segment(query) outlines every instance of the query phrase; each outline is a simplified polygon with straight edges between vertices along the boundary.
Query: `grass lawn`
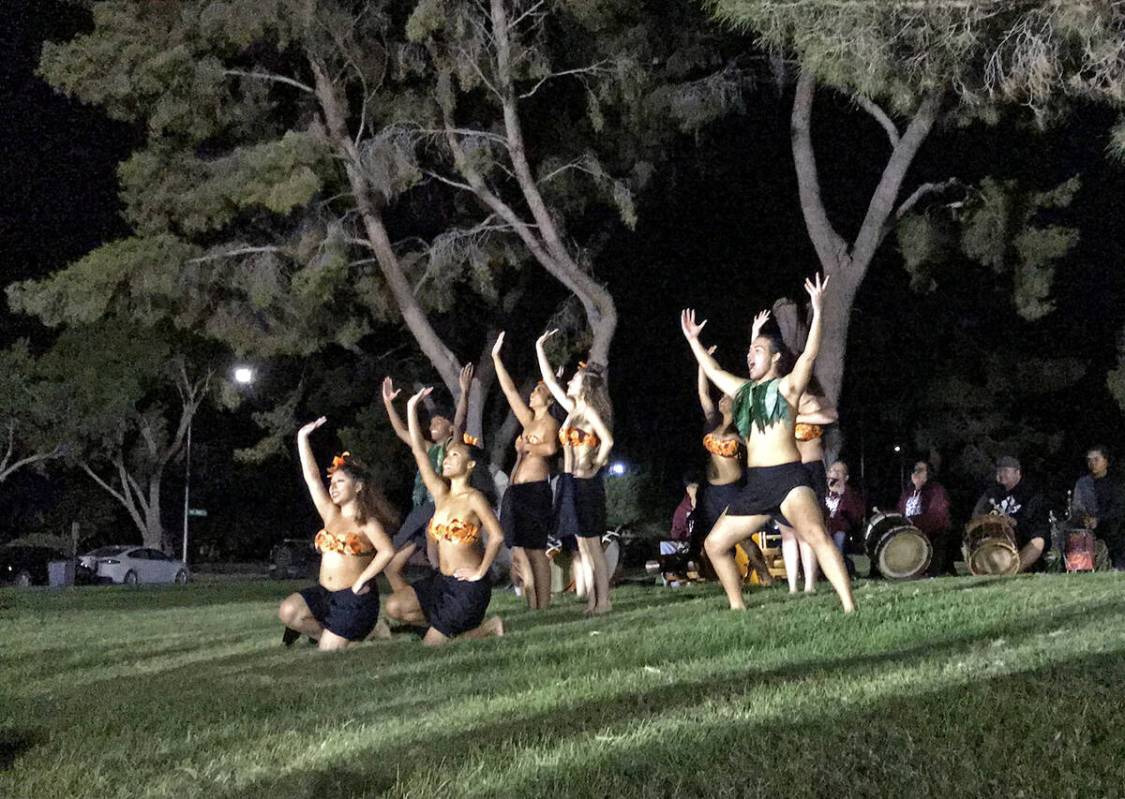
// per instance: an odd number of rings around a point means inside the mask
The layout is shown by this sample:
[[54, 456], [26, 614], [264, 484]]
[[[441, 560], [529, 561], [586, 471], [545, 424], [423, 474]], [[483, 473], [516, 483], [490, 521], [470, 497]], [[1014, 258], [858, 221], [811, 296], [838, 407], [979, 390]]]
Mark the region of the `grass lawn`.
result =
[[425, 651], [412, 634], [327, 656], [302, 643], [283, 650], [274, 606], [294, 585], [262, 581], [161, 588], [0, 592], [0, 798], [72, 797], [537, 797], [779, 796], [794, 797], [1120, 797], [1125, 789], [1125, 575], [1098, 574], [861, 583], [858, 616], [844, 617], [826, 585], [817, 596], [790, 598], [778, 588], [748, 593], [748, 613], [729, 613], [715, 584], [675, 590], [636, 586], [617, 589], [611, 617], [585, 620], [572, 599], [533, 616], [509, 593], [497, 592], [492, 605], [508, 621], [509, 637]]

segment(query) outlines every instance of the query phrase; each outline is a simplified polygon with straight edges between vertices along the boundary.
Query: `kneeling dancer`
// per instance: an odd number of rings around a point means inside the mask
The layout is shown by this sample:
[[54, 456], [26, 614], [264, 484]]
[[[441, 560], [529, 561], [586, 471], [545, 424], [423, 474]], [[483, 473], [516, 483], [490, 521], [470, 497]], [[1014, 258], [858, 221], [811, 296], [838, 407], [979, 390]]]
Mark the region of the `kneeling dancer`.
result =
[[[445, 446], [441, 477], [429, 460], [417, 417], [417, 404], [433, 390], [426, 387], [410, 398], [407, 407], [407, 418], [412, 450], [425, 486], [434, 497], [435, 509], [428, 526], [429, 547], [436, 546], [439, 571], [411, 585], [396, 586], [394, 593], [388, 598], [386, 610], [388, 616], [404, 623], [428, 627], [423, 639], [425, 645], [440, 645], [456, 637], [478, 638], [504, 634], [501, 618], [493, 617], [485, 621], [485, 614], [491, 597], [490, 568], [503, 542], [502, 530], [485, 496], [468, 484], [476, 463], [473, 451], [465, 439], [451, 439]], [[482, 553], [479, 540], [483, 527], [487, 541]]]
[[317, 585], [290, 595], [280, 604], [279, 617], [286, 627], [282, 641], [288, 647], [303, 634], [317, 641], [320, 650], [340, 650], [375, 633], [377, 637], [389, 637], [390, 633], [385, 624], [379, 624], [379, 600], [377, 587], [371, 582], [390, 562], [395, 550], [386, 531], [398, 522], [395, 513], [360, 463], [348, 453], [335, 457], [329, 471], [330, 483], [328, 490], [324, 486], [308, 439], [312, 432], [327, 421], [322, 417], [301, 428], [298, 434], [298, 447], [305, 481], [325, 527], [316, 535], [315, 544], [322, 557]]
[[827, 279], [822, 283], [818, 274], [815, 284], [807, 279], [804, 286], [810, 297], [813, 314], [806, 346], [788, 375], [780, 376], [778, 366], [784, 345], [774, 337], [760, 335], [752, 341], [747, 355], [748, 381], [722, 370], [697, 338], [706, 322], [696, 323], [693, 309], [683, 310], [680, 324], [696, 358], [711, 381], [725, 393], [734, 397], [735, 424], [746, 443], [747, 460], [746, 485], [715, 525], [705, 541], [705, 549], [721, 581], [732, 609], [744, 609], [738, 570], [731, 550], [765, 525], [771, 517], [793, 528], [799, 540], [810, 545], [826, 576], [837, 593], [846, 612], [852, 612], [856, 607], [842, 556], [826, 533], [823, 518], [807, 470], [803, 467], [793, 434], [798, 402], [808, 386], [822, 333], [822, 301]]

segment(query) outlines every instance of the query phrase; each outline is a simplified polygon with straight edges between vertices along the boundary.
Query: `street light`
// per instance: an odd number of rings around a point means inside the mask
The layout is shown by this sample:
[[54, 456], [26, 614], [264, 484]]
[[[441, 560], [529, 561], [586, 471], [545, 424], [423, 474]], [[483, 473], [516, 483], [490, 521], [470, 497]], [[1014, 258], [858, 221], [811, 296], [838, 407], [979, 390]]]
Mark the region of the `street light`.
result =
[[252, 368], [247, 366], [235, 367], [233, 375], [236, 382], [242, 385], [248, 385], [252, 383], [254, 379], [254, 372]]
[[900, 489], [905, 487], [905, 464], [902, 452], [902, 446], [895, 444], [892, 450], [899, 456], [900, 466]]
[[626, 465], [622, 462], [618, 461], [613, 463], [612, 463], [609, 470], [612, 475], [618, 476], [623, 475], [626, 471]]

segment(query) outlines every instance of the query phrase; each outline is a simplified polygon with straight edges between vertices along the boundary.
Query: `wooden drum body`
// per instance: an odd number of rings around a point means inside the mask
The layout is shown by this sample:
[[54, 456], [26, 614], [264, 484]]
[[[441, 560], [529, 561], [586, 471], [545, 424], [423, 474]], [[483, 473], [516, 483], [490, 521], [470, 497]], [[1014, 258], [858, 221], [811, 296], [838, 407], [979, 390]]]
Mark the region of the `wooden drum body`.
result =
[[998, 515], [984, 515], [973, 518], [966, 526], [963, 548], [966, 562], [972, 575], [1013, 575], [1018, 573], [1020, 565], [1019, 550], [1014, 532], [1014, 525], [1009, 517]]
[[933, 551], [931, 543], [924, 533], [914, 526], [901, 514], [890, 512], [881, 512], [872, 517], [865, 530], [864, 543], [867, 555], [886, 579], [909, 579], [921, 576], [929, 566]]

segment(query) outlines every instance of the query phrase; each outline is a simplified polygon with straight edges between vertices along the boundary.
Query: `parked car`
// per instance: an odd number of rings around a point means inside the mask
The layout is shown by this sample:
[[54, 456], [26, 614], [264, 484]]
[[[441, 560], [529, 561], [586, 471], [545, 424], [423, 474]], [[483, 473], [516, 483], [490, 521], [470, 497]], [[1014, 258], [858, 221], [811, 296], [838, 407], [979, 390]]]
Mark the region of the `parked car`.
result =
[[311, 579], [317, 576], [320, 559], [309, 538], [286, 539], [271, 548], [269, 572], [272, 579]]
[[49, 547], [18, 544], [0, 548], [0, 583], [24, 587], [34, 585], [48, 585], [48, 565], [49, 561], [69, 560], [62, 552]]
[[112, 582], [133, 585], [140, 583], [186, 583], [191, 577], [190, 571], [185, 564], [158, 550], [129, 544], [129, 546], [105, 546], [79, 557], [79, 563], [95, 572], [98, 578], [107, 579]]

